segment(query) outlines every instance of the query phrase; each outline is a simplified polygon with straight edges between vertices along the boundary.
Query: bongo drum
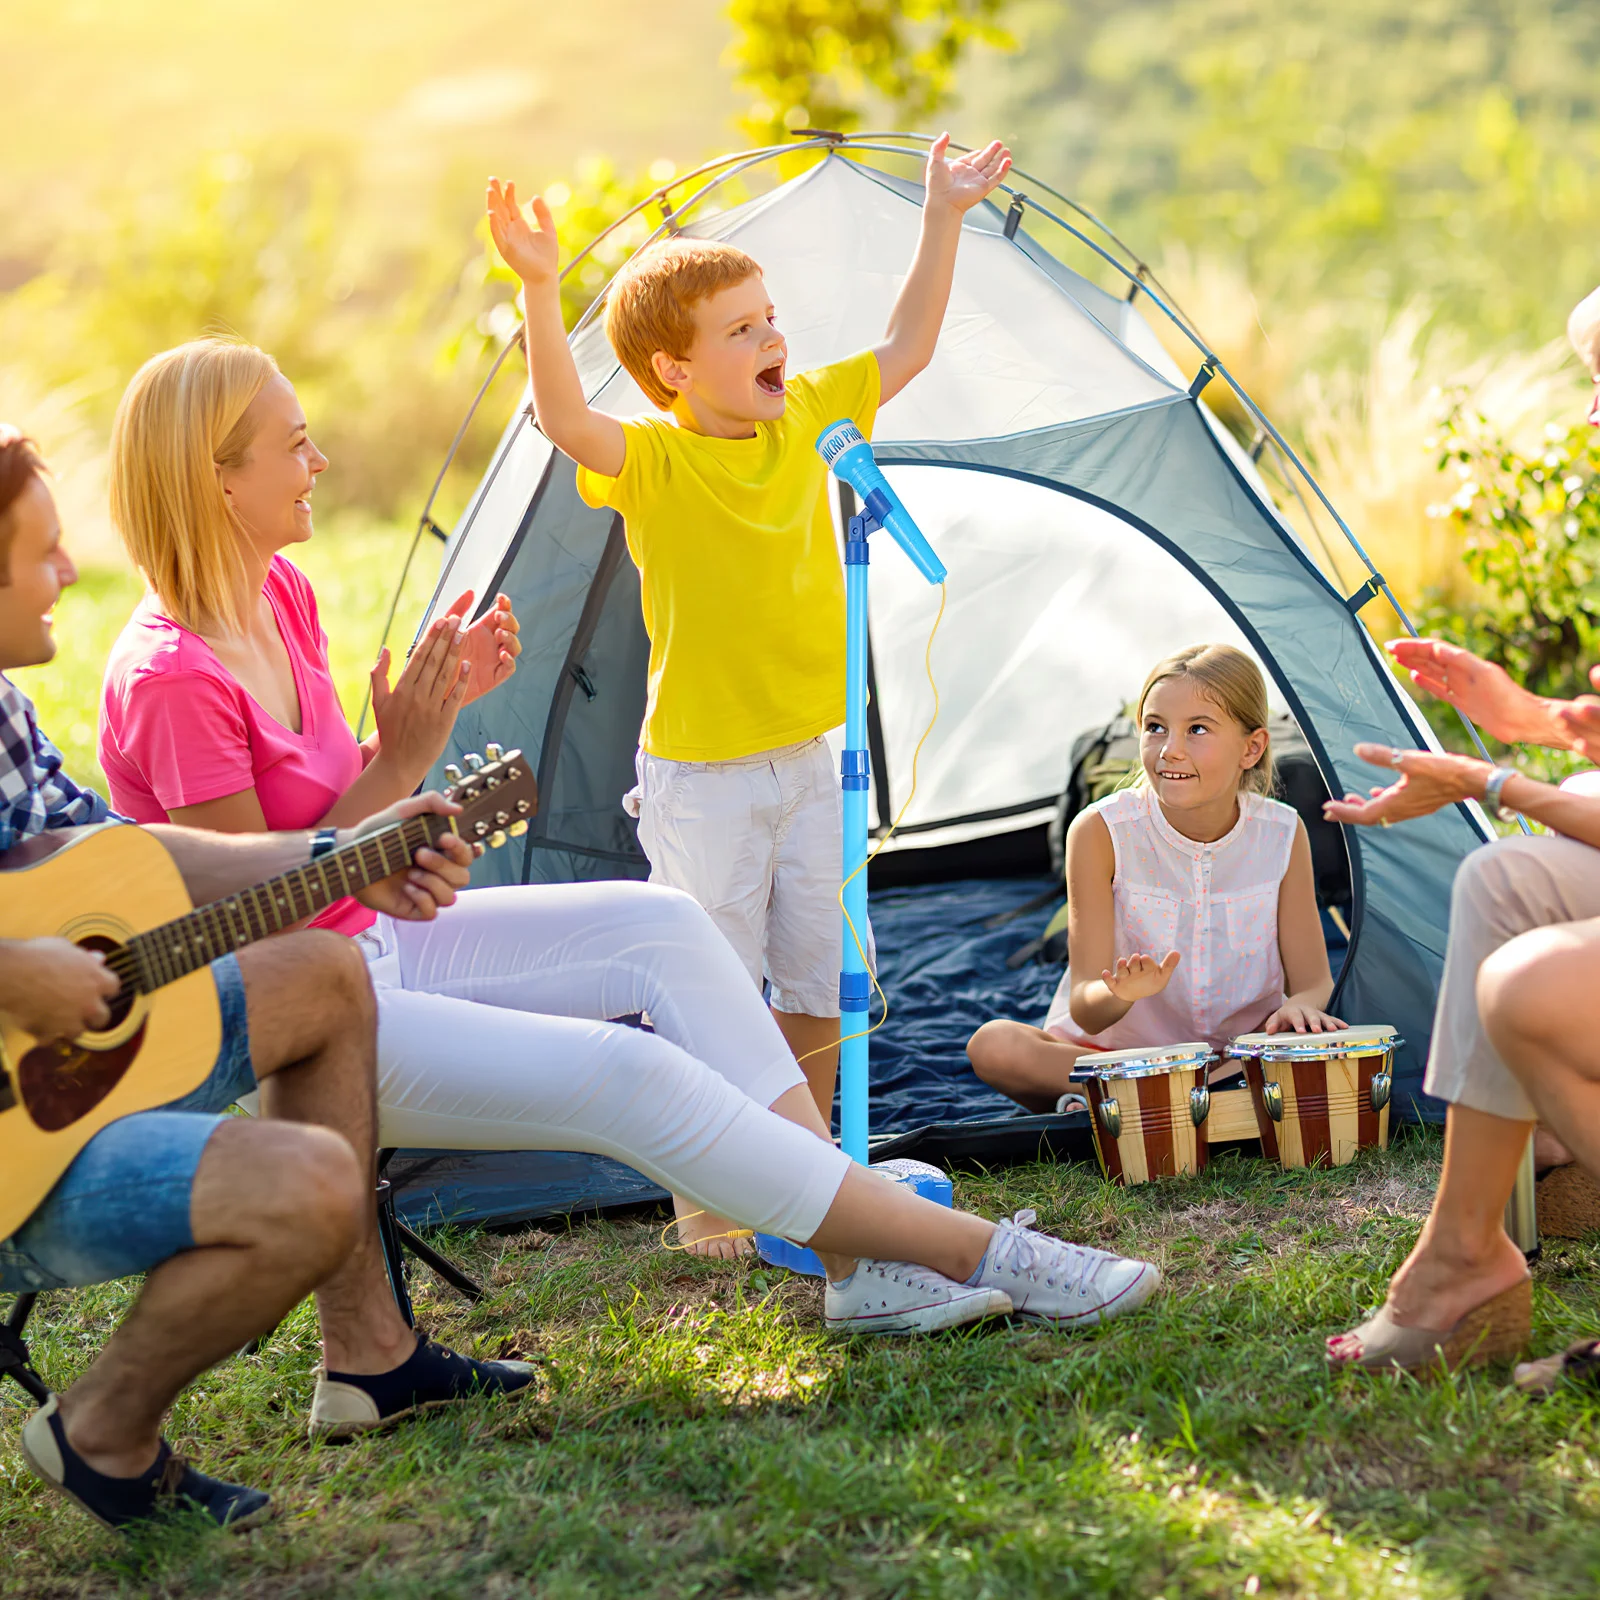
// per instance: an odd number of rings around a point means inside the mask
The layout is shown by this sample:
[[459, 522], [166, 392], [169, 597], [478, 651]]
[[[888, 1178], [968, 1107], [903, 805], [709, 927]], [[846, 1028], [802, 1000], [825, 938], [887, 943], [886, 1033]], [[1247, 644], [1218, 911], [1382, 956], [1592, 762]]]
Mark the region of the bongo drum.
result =
[[1113, 1182], [1127, 1186], [1158, 1177], [1196, 1174], [1204, 1170], [1208, 1152], [1206, 1122], [1211, 1102], [1206, 1073], [1216, 1054], [1205, 1042], [1189, 1042], [1167, 1047], [1146, 1047], [1080, 1056], [1070, 1077], [1084, 1087], [1097, 1154], [1106, 1176]]
[[1287, 1168], [1347, 1164], [1363, 1148], [1387, 1148], [1393, 1053], [1401, 1042], [1392, 1026], [1361, 1026], [1324, 1034], [1254, 1033], [1233, 1038], [1223, 1054], [1242, 1062], [1265, 1156]]

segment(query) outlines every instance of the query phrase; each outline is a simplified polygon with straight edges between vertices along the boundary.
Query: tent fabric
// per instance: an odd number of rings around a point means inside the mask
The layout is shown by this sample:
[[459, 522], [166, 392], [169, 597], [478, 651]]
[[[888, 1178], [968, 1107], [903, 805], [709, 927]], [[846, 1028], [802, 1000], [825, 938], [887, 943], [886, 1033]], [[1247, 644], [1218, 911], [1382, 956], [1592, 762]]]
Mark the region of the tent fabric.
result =
[[[1093, 287], [987, 205], [970, 215], [940, 347], [930, 368], [880, 411], [874, 439], [879, 461], [951, 570], [949, 605], [933, 657], [942, 713], [923, 751], [916, 794], [890, 849], [910, 850], [1003, 836], [1044, 821], [1064, 781], [1072, 738], [1117, 711], [1156, 660], [1181, 644], [1226, 638], [1250, 650], [1266, 669], [1275, 702], [1298, 719], [1331, 789], [1364, 789], [1373, 777], [1351, 754], [1357, 739], [1412, 746], [1431, 738], [1364, 629], [1277, 512], [1246, 455], [1206, 411], [1134, 305]], [[490, 740], [537, 754], [541, 809], [522, 845], [487, 857], [479, 881], [533, 883], [644, 875], [648, 869], [619, 799], [631, 785], [647, 655], [634, 572], [617, 517], [578, 500], [572, 465], [537, 432], [523, 407], [448, 545], [436, 605], [464, 589], [509, 592], [523, 623], [519, 674], [462, 714], [451, 759]], [[734, 240], [762, 262], [796, 370], [840, 358], [878, 339], [916, 242], [921, 189], [836, 154], [760, 199], [693, 223], [683, 231]], [[1396, 1066], [1396, 1103], [1402, 1115], [1439, 1116], [1420, 1094], [1455, 865], [1490, 833], [1477, 808], [1461, 807], [1387, 831], [1346, 830], [1355, 900], [1352, 950], [1336, 1002], [1351, 1022], [1392, 1022], [1407, 1041]], [[938, 600], [888, 541], [874, 541], [871, 623], [880, 810], [897, 811], [911, 798], [909, 757], [932, 712], [922, 654]], [[573, 340], [592, 402], [625, 417], [649, 409], [593, 322]]]

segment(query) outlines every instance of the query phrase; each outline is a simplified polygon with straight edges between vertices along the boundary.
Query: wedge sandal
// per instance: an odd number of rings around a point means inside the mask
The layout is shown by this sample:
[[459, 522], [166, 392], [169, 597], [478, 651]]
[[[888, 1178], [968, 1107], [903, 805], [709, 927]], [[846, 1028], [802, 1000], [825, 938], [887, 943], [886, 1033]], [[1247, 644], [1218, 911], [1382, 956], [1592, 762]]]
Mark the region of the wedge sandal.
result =
[[1374, 1317], [1341, 1337], [1359, 1340], [1361, 1354], [1350, 1358], [1335, 1357], [1330, 1347], [1327, 1359], [1331, 1369], [1357, 1368], [1365, 1370], [1457, 1371], [1509, 1360], [1525, 1349], [1531, 1335], [1531, 1281], [1526, 1279], [1468, 1312], [1445, 1331], [1398, 1325], [1386, 1304]]

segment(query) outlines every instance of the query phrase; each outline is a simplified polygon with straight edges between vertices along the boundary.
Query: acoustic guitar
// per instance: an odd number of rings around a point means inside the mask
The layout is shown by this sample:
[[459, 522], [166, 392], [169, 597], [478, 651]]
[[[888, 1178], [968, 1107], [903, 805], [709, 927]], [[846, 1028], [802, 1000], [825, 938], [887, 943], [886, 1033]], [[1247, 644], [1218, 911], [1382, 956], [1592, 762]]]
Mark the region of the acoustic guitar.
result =
[[465, 775], [451, 766], [449, 797], [463, 808], [457, 815], [423, 814], [383, 828], [247, 890], [194, 908], [175, 863], [155, 836], [135, 826], [111, 825], [39, 835], [0, 858], [6, 880], [0, 898], [0, 938], [20, 940], [56, 936], [101, 953], [122, 984], [107, 1027], [72, 1040], [39, 1041], [0, 1013], [0, 1241], [10, 1237], [38, 1206], [77, 1154], [102, 1127], [132, 1113], [157, 1108], [196, 1089], [209, 1076], [220, 1048], [222, 1021], [208, 963], [301, 921], [409, 865], [417, 853], [450, 832], [493, 849], [525, 831], [538, 802], [535, 780], [520, 751], [502, 752], [491, 743], [487, 761], [468, 755]]

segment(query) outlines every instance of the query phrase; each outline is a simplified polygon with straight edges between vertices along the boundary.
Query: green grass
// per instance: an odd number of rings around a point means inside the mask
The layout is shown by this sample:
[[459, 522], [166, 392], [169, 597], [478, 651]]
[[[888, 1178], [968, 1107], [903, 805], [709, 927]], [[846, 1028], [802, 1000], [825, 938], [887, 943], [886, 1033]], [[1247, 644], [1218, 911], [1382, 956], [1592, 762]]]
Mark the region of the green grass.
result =
[[[958, 1200], [990, 1213], [1034, 1205], [1044, 1227], [1160, 1260], [1168, 1286], [1145, 1311], [1086, 1336], [1017, 1329], [910, 1342], [832, 1342], [822, 1334], [817, 1286], [755, 1267], [714, 1267], [660, 1251], [654, 1222], [582, 1223], [507, 1238], [473, 1233], [451, 1241], [493, 1291], [473, 1309], [419, 1274], [420, 1315], [438, 1335], [484, 1354], [521, 1350], [540, 1365], [538, 1386], [521, 1404], [479, 1405], [348, 1446], [308, 1445], [301, 1432], [316, 1356], [314, 1323], [302, 1307], [260, 1355], [230, 1360], [183, 1399], [171, 1435], [206, 1465], [273, 1488], [281, 1511], [269, 1527], [231, 1539], [180, 1530], [125, 1543], [41, 1494], [12, 1456], [0, 1482], [0, 1534], [9, 1555], [0, 1595], [190, 1595], [427, 1597], [774, 1595], [915, 1596], [1591, 1596], [1600, 1584], [1600, 1403], [1574, 1392], [1535, 1402], [1507, 1388], [1504, 1370], [1432, 1384], [1324, 1373], [1320, 1341], [1367, 1306], [1413, 1239], [1433, 1184], [1439, 1142], [1428, 1135], [1334, 1173], [1282, 1174], [1262, 1163], [1223, 1157], [1203, 1179], [1117, 1192], [1084, 1167], [1038, 1165], [958, 1180]], [[1535, 1274], [1535, 1345], [1545, 1351], [1596, 1325], [1595, 1243], [1551, 1243]], [[128, 1300], [125, 1284], [47, 1299], [38, 1347], [42, 1368], [59, 1384], [83, 1367]], [[0, 1391], [0, 1430], [13, 1437], [26, 1411], [15, 1391]]]

